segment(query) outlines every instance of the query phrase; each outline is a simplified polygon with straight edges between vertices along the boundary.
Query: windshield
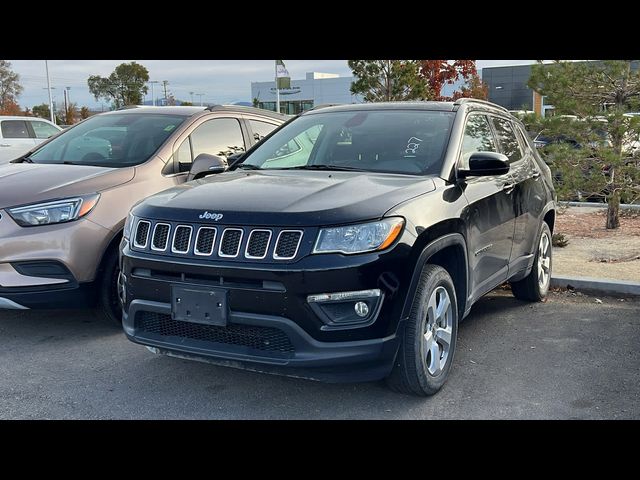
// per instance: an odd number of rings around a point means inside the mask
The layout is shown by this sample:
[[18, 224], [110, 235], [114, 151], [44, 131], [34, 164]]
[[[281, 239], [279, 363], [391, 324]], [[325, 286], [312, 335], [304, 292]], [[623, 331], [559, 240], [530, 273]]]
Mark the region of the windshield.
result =
[[353, 170], [410, 174], [438, 174], [440, 170], [455, 112], [447, 112], [420, 110], [378, 110], [372, 111], [327, 112], [301, 116], [284, 127], [254, 150], [238, 168], [257, 169], [320, 169]]
[[124, 167], [141, 164], [147, 160], [187, 117], [161, 114], [140, 114], [129, 113], [119, 114], [98, 115], [61, 134], [28, 157], [35, 163], [57, 164], [64, 163], [112, 167]]

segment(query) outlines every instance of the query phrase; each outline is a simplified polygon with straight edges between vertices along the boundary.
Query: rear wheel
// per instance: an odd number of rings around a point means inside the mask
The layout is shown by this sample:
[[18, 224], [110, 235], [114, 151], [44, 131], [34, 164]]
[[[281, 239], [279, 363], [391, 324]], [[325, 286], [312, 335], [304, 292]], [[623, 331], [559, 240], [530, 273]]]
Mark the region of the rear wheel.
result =
[[391, 374], [387, 379], [388, 386], [398, 392], [422, 396], [434, 395], [443, 385], [449, 374], [455, 350], [458, 321], [457, 301], [453, 282], [448, 272], [440, 266], [428, 264], [423, 268], [418, 286], [414, 297], [410, 316], [402, 338], [398, 354]]
[[117, 249], [112, 249], [105, 258], [102, 268], [102, 275], [99, 283], [98, 304], [97, 308], [100, 315], [107, 320], [120, 326], [122, 322], [122, 309], [118, 293], [118, 279], [120, 271], [118, 263], [119, 257], [119, 253]]
[[547, 295], [550, 284], [552, 268], [552, 237], [550, 229], [546, 222], [543, 222], [538, 238], [537, 249], [533, 267], [529, 275], [520, 281], [511, 282], [511, 288], [514, 296], [521, 300], [537, 302], [543, 300]]

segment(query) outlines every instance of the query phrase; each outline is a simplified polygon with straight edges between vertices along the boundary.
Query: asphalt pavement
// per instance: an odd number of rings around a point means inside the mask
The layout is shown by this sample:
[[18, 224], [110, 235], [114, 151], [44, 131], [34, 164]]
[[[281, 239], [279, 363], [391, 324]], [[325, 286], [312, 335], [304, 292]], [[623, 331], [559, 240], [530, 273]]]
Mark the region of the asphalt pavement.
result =
[[515, 300], [507, 291], [495, 291], [475, 305], [470, 316], [461, 324], [453, 369], [445, 387], [434, 397], [422, 398], [400, 395], [387, 390], [383, 382], [356, 384], [327, 384], [244, 371], [152, 354], [144, 347], [129, 342], [120, 330], [94, 317], [91, 311], [0, 311], [0, 419], [440, 419], [640, 419], [640, 299], [601, 298], [556, 292], [545, 303], [529, 304]]

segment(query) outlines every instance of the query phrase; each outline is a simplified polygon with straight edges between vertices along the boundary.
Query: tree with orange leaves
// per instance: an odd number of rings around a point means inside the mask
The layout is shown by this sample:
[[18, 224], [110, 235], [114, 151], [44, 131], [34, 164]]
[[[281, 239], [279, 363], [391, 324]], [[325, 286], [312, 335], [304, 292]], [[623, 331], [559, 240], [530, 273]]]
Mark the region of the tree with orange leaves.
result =
[[[453, 60], [452, 62], [448, 60], [420, 60], [420, 75], [427, 83], [433, 95], [433, 99], [439, 101], [447, 101], [454, 100], [458, 98], [467, 97], [487, 99], [487, 88], [482, 82], [478, 75], [475, 60]], [[451, 97], [443, 96], [441, 92], [445, 85], [451, 85], [460, 79], [464, 80], [466, 84], [459, 90], [455, 91]]]

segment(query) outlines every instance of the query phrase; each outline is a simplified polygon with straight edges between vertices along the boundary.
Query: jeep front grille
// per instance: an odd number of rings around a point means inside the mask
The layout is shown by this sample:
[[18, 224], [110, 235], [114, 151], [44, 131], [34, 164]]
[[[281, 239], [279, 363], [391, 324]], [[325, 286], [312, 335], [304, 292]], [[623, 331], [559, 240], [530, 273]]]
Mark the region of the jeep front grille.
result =
[[139, 220], [137, 226], [136, 234], [134, 240], [134, 246], [141, 248], [146, 248], [147, 246], [150, 227], [151, 225], [149, 221], [143, 220]]
[[190, 226], [184, 225], [177, 225], [173, 238], [172, 247], [172, 253], [185, 253], [189, 252], [192, 230], [194, 229]]
[[229, 228], [224, 230], [220, 243], [218, 255], [221, 257], [227, 257], [231, 258], [239, 256], [238, 255], [243, 234], [243, 230], [235, 228]]
[[295, 257], [299, 247], [303, 232], [301, 231], [283, 230], [278, 237], [276, 248], [274, 254], [274, 258], [279, 259], [290, 259]]
[[[173, 255], [181, 257], [192, 256], [199, 258], [217, 258], [227, 261], [235, 260], [246, 261], [262, 260], [277, 263], [285, 261], [293, 261], [299, 257], [304, 231], [284, 228], [249, 227], [193, 225], [174, 222], [160, 221], [156, 222], [144, 219], [138, 221], [133, 239], [132, 248], [163, 255]], [[310, 244], [304, 248], [311, 249]]]
[[152, 238], [151, 246], [152, 250], [161, 251], [166, 250], [168, 242], [170, 229], [170, 225], [166, 223], [156, 223], [153, 233]]
[[207, 227], [200, 227], [197, 234], [195, 244], [194, 253], [197, 255], [209, 255], [213, 252], [213, 248], [217, 231], [215, 228]]

